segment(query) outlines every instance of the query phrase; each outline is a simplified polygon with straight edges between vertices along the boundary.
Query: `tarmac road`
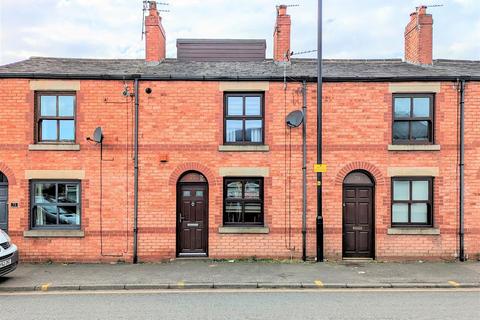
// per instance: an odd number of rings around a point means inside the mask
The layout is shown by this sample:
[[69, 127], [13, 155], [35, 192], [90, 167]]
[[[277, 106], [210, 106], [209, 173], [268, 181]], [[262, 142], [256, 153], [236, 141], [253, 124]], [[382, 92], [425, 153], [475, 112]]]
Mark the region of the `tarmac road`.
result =
[[175, 290], [160, 291], [132, 291], [124, 290], [104, 292], [100, 291], [5, 293], [0, 293], [0, 319], [43, 319], [413, 319], [417, 320], [424, 319], [480, 319], [480, 289], [426, 289], [420, 290], [384, 289], [278, 290]]

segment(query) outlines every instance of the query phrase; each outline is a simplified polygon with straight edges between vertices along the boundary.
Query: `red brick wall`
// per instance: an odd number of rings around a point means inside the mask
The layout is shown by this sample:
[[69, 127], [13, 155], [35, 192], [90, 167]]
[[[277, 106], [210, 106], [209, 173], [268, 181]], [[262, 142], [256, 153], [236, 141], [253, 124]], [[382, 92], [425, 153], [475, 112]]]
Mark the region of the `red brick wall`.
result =
[[480, 259], [480, 124], [480, 82], [467, 82], [466, 86], [465, 107], [465, 201], [465, 251], [470, 259]]
[[[9, 202], [19, 202], [19, 208], [9, 208], [9, 230], [13, 240], [19, 247], [21, 259], [25, 261], [106, 261], [131, 259], [131, 235], [126, 232], [132, 229], [133, 201], [133, 180], [132, 143], [133, 106], [130, 100], [122, 96], [123, 82], [115, 81], [82, 81], [80, 90], [77, 94], [77, 124], [76, 137], [81, 149], [80, 151], [28, 151], [28, 145], [34, 142], [33, 136], [34, 92], [30, 91], [29, 80], [2, 80], [0, 82], [3, 88], [0, 94], [0, 170], [7, 175], [9, 182]], [[85, 170], [85, 179], [81, 182], [82, 194], [82, 228], [85, 232], [85, 238], [23, 238], [23, 232], [29, 229], [29, 182], [25, 177], [25, 170], [59, 170]], [[100, 147], [86, 140], [87, 135], [91, 137], [96, 126], [102, 126], [105, 135], [103, 157], [103, 193], [102, 216], [100, 216]]]
[[[328, 256], [340, 258], [341, 250], [342, 196], [341, 192], [343, 177], [353, 169], [365, 169], [373, 175], [376, 181], [375, 191], [376, 257], [380, 259], [400, 259], [422, 257], [453, 259], [456, 253], [457, 241], [456, 231], [457, 225], [457, 155], [456, 140], [457, 136], [456, 117], [457, 113], [456, 92], [451, 83], [442, 84], [441, 92], [436, 95], [435, 124], [436, 144], [441, 144], [441, 151], [417, 151], [401, 152], [387, 151], [387, 145], [391, 143], [392, 111], [392, 94], [388, 92], [388, 83], [352, 84], [339, 83], [325, 85], [325, 115], [324, 120], [325, 162], [329, 164], [329, 170], [324, 179], [325, 198], [326, 251]], [[440, 167], [440, 176], [434, 179], [434, 226], [440, 229], [440, 236], [410, 235], [387, 235], [387, 230], [390, 226], [391, 212], [391, 178], [387, 177], [387, 167]]]
[[[140, 82], [139, 215], [139, 257], [141, 261], [154, 261], [176, 257], [176, 183], [183, 172], [195, 169], [207, 177], [209, 185], [209, 256], [214, 258], [247, 257], [251, 256], [280, 258], [301, 257], [301, 129], [285, 129], [285, 114], [302, 107], [301, 84], [290, 83], [285, 94], [282, 83], [271, 83], [265, 94], [265, 139], [270, 152], [218, 152], [223, 140], [223, 95], [217, 82]], [[19, 202], [19, 208], [10, 208], [10, 231], [24, 261], [101, 261], [130, 260], [132, 256], [133, 176], [133, 106], [131, 98], [122, 97], [123, 81], [82, 81], [78, 99], [77, 137], [82, 149], [76, 152], [42, 151], [28, 151], [28, 144], [33, 143], [33, 97], [28, 80], [0, 80], [3, 89], [0, 93], [0, 169], [10, 180], [9, 202]], [[453, 84], [445, 82], [436, 96], [435, 136], [442, 151], [396, 152], [386, 150], [391, 141], [392, 96], [386, 83], [326, 83], [324, 87], [324, 161], [329, 166], [324, 178], [325, 253], [328, 259], [340, 259], [342, 254], [342, 181], [351, 170], [362, 169], [369, 171], [375, 179], [375, 203], [376, 257], [380, 259], [454, 259], [458, 250], [457, 91]], [[33, 169], [70, 169], [85, 170], [86, 178], [82, 182], [82, 228], [85, 232], [85, 238], [23, 238], [23, 232], [29, 228], [28, 185], [24, 171]], [[440, 229], [440, 235], [386, 235], [390, 224], [390, 179], [387, 175], [387, 167], [440, 167], [440, 176], [435, 179], [434, 226]], [[265, 223], [270, 229], [269, 234], [219, 234], [218, 229], [222, 224], [223, 178], [219, 176], [219, 167], [268, 167], [271, 173], [265, 179]], [[478, 255], [480, 219], [476, 213], [478, 207], [478, 147], [479, 131], [477, 127], [480, 85], [468, 83], [467, 87], [466, 120], [467, 144], [466, 187], [466, 251], [471, 256]], [[308, 256], [315, 256], [316, 182], [312, 168], [316, 158], [316, 84], [308, 85], [307, 131], [308, 157]], [[99, 147], [84, 140], [99, 125], [104, 129], [102, 226], [100, 226]], [[291, 185], [291, 213], [286, 209], [286, 179]], [[292, 144], [291, 174], [287, 177], [290, 159], [289, 150], [290, 132]], [[150, 95], [145, 94], [145, 87], [153, 88]], [[168, 162], [159, 162], [167, 154]]]

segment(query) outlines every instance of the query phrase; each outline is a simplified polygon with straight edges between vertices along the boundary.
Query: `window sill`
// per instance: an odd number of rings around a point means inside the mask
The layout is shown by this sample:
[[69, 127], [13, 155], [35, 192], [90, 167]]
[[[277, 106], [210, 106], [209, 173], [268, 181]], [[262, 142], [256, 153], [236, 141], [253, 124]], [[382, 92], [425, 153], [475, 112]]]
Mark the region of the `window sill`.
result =
[[390, 228], [387, 230], [387, 234], [390, 235], [440, 235], [440, 230], [437, 228], [421, 227], [417, 227], [401, 228], [397, 227], [395, 228]]
[[388, 151], [438, 151], [442, 150], [440, 145], [410, 145], [404, 144], [406, 145], [388, 145]]
[[220, 152], [268, 152], [269, 150], [269, 146], [267, 145], [219, 145], [218, 150]]
[[25, 238], [82, 238], [86, 235], [85, 234], [83, 230], [27, 230], [29, 231], [24, 231], [24, 234], [23, 234]]
[[219, 227], [219, 230], [218, 230], [220, 234], [268, 234], [269, 232], [269, 228], [267, 227], [255, 226], [247, 227], [249, 226], [245, 227]]
[[79, 151], [80, 149], [80, 145], [78, 144], [31, 144], [27, 147], [29, 151]]

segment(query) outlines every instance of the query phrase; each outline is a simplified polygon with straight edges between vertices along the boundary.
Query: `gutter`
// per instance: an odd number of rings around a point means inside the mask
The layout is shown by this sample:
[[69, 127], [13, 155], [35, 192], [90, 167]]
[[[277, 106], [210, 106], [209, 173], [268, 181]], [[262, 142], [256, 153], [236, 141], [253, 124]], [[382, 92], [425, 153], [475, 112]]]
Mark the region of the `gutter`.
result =
[[[163, 76], [132, 74], [119, 75], [97, 74], [74, 74], [48, 73], [0, 73], [0, 78], [50, 79], [64, 79], [87, 80], [134, 80], [136, 79], [158, 81], [267, 81], [284, 82], [284, 76], [255, 77], [241, 76], [179, 76], [167, 75]], [[325, 82], [394, 82], [417, 81], [457, 81], [459, 76], [411, 76], [389, 77], [324, 77], [321, 79]], [[305, 81], [308, 82], [317, 82], [317, 76], [302, 76], [292, 77], [290, 78], [287, 77], [286, 81], [291, 82]], [[480, 81], [480, 76], [470, 76], [468, 77], [461, 77], [467, 81]]]

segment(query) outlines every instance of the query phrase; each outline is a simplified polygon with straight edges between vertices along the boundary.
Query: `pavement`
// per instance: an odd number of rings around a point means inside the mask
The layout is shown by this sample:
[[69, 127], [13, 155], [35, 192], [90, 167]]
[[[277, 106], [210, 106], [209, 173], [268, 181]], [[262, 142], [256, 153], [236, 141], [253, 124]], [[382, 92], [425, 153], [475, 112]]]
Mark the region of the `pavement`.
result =
[[20, 264], [15, 272], [0, 278], [0, 291], [54, 291], [77, 290], [130, 290], [157, 289], [243, 289], [264, 288], [268, 289], [281, 288], [448, 288], [480, 288], [480, 262], [422, 262], [408, 263], [348, 261], [315, 263], [308, 262], [248, 261], [182, 260], [178, 259], [165, 263], [119, 264]]

